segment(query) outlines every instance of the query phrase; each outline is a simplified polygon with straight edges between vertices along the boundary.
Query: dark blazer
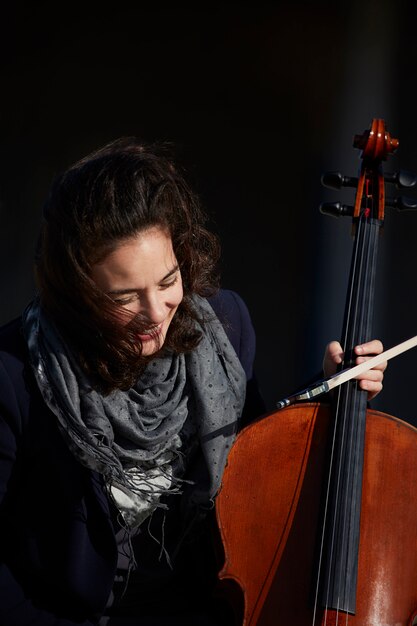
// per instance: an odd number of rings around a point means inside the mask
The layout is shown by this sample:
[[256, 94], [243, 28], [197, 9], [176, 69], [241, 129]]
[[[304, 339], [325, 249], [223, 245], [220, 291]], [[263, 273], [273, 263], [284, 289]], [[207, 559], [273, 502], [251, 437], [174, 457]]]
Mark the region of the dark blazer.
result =
[[[86, 626], [96, 623], [103, 611], [113, 584], [117, 559], [115, 536], [107, 498], [100, 475], [85, 468], [72, 456], [58, 430], [55, 418], [43, 402], [29, 367], [19, 318], [0, 329], [0, 626], [68, 626], [78, 624]], [[248, 377], [248, 395], [244, 419], [254, 418], [264, 410], [252, 372], [255, 348], [255, 336], [247, 309], [238, 295], [230, 291], [222, 291], [210, 300], [222, 322]]]

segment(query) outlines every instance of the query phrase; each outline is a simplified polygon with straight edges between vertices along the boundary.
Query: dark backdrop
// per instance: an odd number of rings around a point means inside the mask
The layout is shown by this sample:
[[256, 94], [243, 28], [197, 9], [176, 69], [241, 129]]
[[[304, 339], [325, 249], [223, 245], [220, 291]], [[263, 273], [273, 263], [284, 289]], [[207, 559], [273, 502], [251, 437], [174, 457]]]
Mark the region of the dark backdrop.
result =
[[[239, 291], [249, 305], [258, 335], [257, 372], [269, 407], [319, 371], [326, 341], [340, 336], [351, 247], [350, 220], [325, 217], [318, 212], [319, 202], [329, 199], [353, 200], [353, 191], [340, 194], [322, 189], [319, 176], [325, 169], [341, 169], [345, 174], [356, 175], [359, 153], [352, 148], [352, 136], [368, 127], [373, 117], [384, 117], [392, 134], [400, 139], [400, 149], [385, 169], [403, 168], [417, 171], [417, 128], [415, 112], [416, 54], [413, 2], [356, 0], [345, 2], [289, 0], [285, 2], [176, 5], [171, 9], [157, 3], [83, 3], [18, 3], [3, 10], [0, 43], [1, 50], [0, 307], [0, 323], [17, 315], [33, 295], [32, 260], [43, 200], [54, 175], [87, 152], [121, 135], [137, 135], [146, 140], [166, 140], [172, 142], [211, 218], [212, 227], [220, 234], [223, 245], [223, 286]], [[388, 213], [380, 246], [375, 332], [388, 347], [417, 333], [416, 239], [417, 213]], [[414, 391], [416, 384], [416, 351], [391, 362], [384, 389], [375, 406], [417, 425]]]

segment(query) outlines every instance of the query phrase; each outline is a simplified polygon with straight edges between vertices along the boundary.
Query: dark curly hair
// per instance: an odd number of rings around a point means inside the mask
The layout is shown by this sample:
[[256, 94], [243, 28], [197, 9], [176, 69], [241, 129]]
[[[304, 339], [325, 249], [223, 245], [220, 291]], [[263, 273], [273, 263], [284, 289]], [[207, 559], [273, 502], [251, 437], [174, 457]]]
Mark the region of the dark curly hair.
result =
[[102, 292], [91, 278], [91, 267], [103, 259], [123, 241], [151, 227], [163, 227], [170, 235], [183, 280], [184, 296], [169, 327], [163, 348], [181, 352], [191, 351], [200, 341], [200, 333], [195, 326], [196, 314], [190, 302], [190, 294], [209, 295], [217, 286], [217, 263], [219, 255], [218, 238], [205, 228], [205, 216], [196, 197], [171, 159], [167, 147], [162, 144], [145, 145], [135, 138], [128, 137], [119, 139], [90, 154], [72, 166], [55, 180], [44, 207], [44, 217], [38, 243], [35, 265], [35, 274], [42, 306], [71, 347], [94, 386], [105, 394], [117, 388], [128, 389], [133, 385], [149, 358], [141, 355], [141, 345], [137, 338], [138, 331], [143, 330], [143, 321], [136, 319], [124, 326], [114, 320], [119, 308], [108, 295]]

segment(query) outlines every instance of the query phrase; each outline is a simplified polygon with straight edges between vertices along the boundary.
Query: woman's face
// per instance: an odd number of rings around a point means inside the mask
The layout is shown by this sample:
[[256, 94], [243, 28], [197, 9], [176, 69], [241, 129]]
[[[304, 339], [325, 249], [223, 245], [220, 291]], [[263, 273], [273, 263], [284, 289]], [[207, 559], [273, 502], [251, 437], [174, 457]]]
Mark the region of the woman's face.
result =
[[142, 343], [142, 355], [151, 355], [163, 345], [170, 324], [183, 297], [183, 290], [180, 270], [173, 250], [171, 238], [167, 231], [161, 227], [156, 226], [148, 229], [124, 241], [102, 261], [92, 266], [92, 277], [98, 287], [113, 299], [125, 312], [121, 318], [123, 325], [128, 323], [139, 313], [141, 318], [149, 327], [138, 337]]

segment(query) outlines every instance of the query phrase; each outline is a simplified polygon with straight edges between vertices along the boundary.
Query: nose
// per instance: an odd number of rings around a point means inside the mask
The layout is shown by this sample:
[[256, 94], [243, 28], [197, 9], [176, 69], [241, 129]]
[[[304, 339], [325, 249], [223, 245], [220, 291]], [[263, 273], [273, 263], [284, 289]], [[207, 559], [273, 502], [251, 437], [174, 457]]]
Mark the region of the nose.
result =
[[135, 313], [141, 315], [153, 325], [157, 325], [164, 321], [166, 314], [166, 308], [163, 301], [161, 294], [157, 292], [155, 293], [149, 294], [142, 298], [139, 304], [138, 309]]

